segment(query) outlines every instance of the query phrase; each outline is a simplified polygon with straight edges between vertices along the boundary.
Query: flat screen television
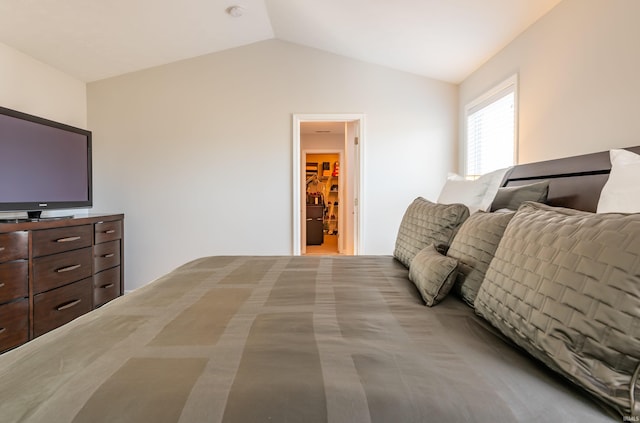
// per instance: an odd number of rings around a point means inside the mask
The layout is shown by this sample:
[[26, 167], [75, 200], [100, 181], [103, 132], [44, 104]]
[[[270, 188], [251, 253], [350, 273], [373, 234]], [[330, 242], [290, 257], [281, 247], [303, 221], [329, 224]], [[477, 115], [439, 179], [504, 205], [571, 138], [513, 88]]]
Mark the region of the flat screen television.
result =
[[89, 131], [6, 108], [0, 107], [0, 212], [19, 212], [26, 211], [28, 219], [40, 219], [42, 211], [56, 209], [87, 208], [92, 207], [92, 151], [91, 147], [92, 135]]

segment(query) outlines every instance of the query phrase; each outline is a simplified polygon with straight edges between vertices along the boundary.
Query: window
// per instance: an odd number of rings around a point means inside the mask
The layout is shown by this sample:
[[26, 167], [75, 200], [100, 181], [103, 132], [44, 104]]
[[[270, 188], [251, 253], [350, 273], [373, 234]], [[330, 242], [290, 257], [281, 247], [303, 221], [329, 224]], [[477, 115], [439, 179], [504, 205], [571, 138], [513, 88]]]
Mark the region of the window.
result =
[[516, 161], [517, 145], [516, 139], [517, 81], [517, 75], [514, 75], [477, 99], [468, 104], [465, 108], [466, 122], [466, 129], [464, 150], [465, 162], [464, 160], [465, 177], [472, 179], [489, 172], [514, 165]]

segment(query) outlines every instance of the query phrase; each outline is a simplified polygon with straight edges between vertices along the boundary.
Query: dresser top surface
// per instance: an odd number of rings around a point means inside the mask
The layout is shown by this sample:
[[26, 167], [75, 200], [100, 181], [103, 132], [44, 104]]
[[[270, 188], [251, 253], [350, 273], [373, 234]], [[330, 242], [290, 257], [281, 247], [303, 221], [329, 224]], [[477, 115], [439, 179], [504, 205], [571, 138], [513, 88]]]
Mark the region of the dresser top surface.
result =
[[70, 218], [60, 218], [28, 219], [18, 219], [0, 222], [0, 233], [27, 230], [35, 230], [55, 228], [87, 224], [92, 224], [104, 221], [124, 220], [124, 214], [89, 214]]

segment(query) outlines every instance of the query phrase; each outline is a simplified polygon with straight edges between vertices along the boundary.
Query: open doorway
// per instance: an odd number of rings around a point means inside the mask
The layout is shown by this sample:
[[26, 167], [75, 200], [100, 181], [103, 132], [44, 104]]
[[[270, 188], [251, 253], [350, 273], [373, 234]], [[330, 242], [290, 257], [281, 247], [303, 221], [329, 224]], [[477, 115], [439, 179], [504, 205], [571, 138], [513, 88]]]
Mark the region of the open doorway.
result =
[[311, 133], [311, 140], [305, 135], [307, 131], [303, 123], [302, 136], [302, 142], [305, 167], [305, 181], [306, 191], [304, 227], [306, 242], [305, 255], [333, 255], [343, 253], [341, 238], [341, 221], [344, 217], [344, 213], [341, 213], [341, 177], [340, 164], [344, 154], [342, 145], [338, 142], [336, 151], [324, 150], [311, 152], [305, 148], [311, 141], [325, 141], [320, 145], [331, 146], [332, 139], [341, 134], [322, 132], [323, 137], [316, 137]]
[[[362, 244], [362, 231], [363, 217], [360, 212], [362, 201], [362, 166], [364, 131], [364, 114], [333, 114], [329, 115], [293, 115], [293, 255], [312, 253], [329, 254], [358, 255]], [[321, 248], [317, 246], [317, 240], [307, 240], [307, 219], [318, 219], [312, 215], [307, 216], [307, 202], [317, 202], [323, 207], [321, 223], [315, 223], [316, 232], [310, 236], [317, 236], [318, 226], [322, 224], [323, 232]], [[310, 192], [318, 192], [315, 187], [308, 188], [309, 182], [316, 183], [312, 178], [314, 172], [317, 177], [318, 188], [322, 194], [322, 199], [309, 196]], [[337, 155], [338, 159], [327, 157], [323, 158], [313, 155], [331, 155]], [[318, 210], [309, 210], [314, 216], [318, 214]], [[335, 167], [336, 163], [338, 167], [337, 173]]]

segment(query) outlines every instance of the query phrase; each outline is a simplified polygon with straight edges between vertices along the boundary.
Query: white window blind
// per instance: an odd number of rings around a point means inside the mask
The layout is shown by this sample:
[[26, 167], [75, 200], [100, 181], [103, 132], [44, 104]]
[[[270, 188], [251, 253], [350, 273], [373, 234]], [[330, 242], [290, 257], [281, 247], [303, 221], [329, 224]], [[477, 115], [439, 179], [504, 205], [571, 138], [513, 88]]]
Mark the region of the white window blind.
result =
[[467, 106], [466, 111], [465, 173], [467, 178], [473, 178], [495, 170], [515, 165], [516, 149], [516, 80], [514, 76]]

